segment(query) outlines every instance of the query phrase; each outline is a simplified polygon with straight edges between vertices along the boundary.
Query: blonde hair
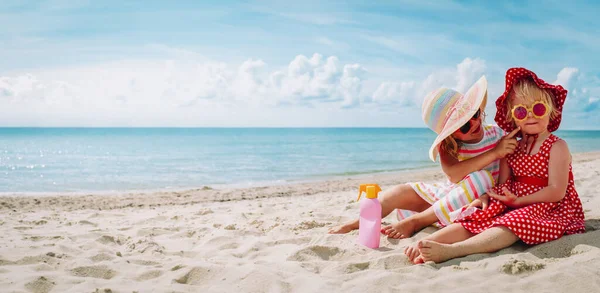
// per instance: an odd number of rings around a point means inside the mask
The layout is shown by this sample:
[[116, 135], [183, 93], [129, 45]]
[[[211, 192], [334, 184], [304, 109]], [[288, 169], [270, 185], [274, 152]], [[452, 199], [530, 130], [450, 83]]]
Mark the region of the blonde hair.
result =
[[555, 119], [559, 113], [555, 106], [552, 92], [545, 89], [541, 89], [530, 77], [525, 79], [522, 79], [516, 82], [513, 86], [506, 101], [507, 105], [506, 121], [515, 123], [512, 114], [512, 109], [515, 104], [514, 100], [517, 96], [527, 103], [532, 104], [537, 101], [545, 102], [549, 107], [550, 119]]
[[444, 152], [457, 159], [458, 157], [459, 144], [456, 139], [454, 139], [451, 134], [443, 140], [440, 146], [440, 149], [444, 151]]
[[[456, 139], [450, 135], [444, 139], [441, 143], [440, 148], [442, 150], [454, 158], [458, 159], [458, 152], [462, 143], [461, 141]], [[485, 107], [487, 103], [487, 99], [488, 95], [486, 90], [481, 104], [480, 105], [480, 116], [483, 120], [485, 116]]]

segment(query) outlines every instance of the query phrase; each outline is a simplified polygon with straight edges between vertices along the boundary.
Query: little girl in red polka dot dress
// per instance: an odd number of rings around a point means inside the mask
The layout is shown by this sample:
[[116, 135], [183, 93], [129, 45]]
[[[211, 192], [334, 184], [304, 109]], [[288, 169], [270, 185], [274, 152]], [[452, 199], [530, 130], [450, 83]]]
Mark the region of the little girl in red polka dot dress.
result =
[[551, 133], [558, 129], [567, 92], [562, 86], [548, 84], [532, 72], [524, 68], [512, 68], [507, 71], [505, 92], [496, 100], [497, 112], [494, 120], [507, 133], [519, 128], [521, 138], [517, 147], [518, 151], [501, 160], [499, 179], [499, 184], [483, 196], [464, 208], [456, 223], [438, 231], [405, 250], [406, 255], [415, 263], [427, 261], [442, 262], [446, 260], [471, 254], [493, 252], [507, 247], [519, 240], [531, 245], [555, 240], [566, 234], [585, 233], [584, 216], [581, 202], [575, 188], [571, 165], [571, 155], [566, 142]]

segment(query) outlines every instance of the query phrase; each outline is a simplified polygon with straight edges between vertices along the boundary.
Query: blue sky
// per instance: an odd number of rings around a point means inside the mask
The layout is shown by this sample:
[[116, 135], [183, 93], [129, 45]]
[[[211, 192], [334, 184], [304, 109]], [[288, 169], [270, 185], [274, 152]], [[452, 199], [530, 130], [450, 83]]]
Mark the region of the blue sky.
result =
[[[570, 89], [562, 129], [600, 129], [600, 38], [594, 18], [600, 11], [600, 5], [590, 1], [459, 1], [391, 1], [367, 3], [363, 1], [261, 1], [257, 2], [203, 1], [23, 1], [2, 0], [0, 8], [0, 126], [363, 126], [424, 127], [420, 117], [420, 102], [427, 92], [441, 86], [451, 87], [463, 91], [483, 74], [488, 78], [491, 101], [502, 93], [505, 70], [514, 66], [528, 67], [548, 82], [557, 82]], [[488, 121], [492, 121], [494, 109], [490, 101]]]

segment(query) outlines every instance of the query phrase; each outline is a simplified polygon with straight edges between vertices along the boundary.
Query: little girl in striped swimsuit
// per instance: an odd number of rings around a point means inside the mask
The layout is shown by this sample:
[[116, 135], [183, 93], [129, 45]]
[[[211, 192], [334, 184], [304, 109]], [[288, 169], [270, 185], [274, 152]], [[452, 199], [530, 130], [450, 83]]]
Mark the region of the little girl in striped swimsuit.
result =
[[[380, 198], [382, 209], [382, 217], [385, 217], [396, 209], [399, 222], [382, 228], [382, 233], [391, 238], [404, 238], [411, 237], [413, 233], [436, 222], [440, 226], [449, 225], [462, 207], [469, 204], [492, 188], [498, 177], [499, 159], [515, 151], [517, 141], [510, 135], [503, 137], [503, 131], [495, 126], [483, 125], [482, 118], [487, 99], [487, 80], [482, 76], [464, 95], [451, 89], [441, 88], [432, 92], [424, 98], [422, 116], [425, 123], [438, 134], [429, 151], [429, 156], [434, 162], [439, 152], [441, 167], [449, 181], [434, 183], [415, 182], [399, 185], [385, 192]], [[328, 233], [346, 233], [360, 227], [358, 219], [330, 229]]]

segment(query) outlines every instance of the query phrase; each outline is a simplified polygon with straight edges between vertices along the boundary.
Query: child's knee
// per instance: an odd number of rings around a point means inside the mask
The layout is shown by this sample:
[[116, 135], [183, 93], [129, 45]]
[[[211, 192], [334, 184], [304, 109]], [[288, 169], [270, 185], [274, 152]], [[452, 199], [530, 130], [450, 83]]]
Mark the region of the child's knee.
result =
[[415, 192], [412, 187], [408, 184], [401, 184], [397, 185], [385, 192], [381, 198], [381, 202], [392, 203], [396, 203], [400, 202], [404, 205], [408, 205], [412, 206], [423, 201]]
[[392, 198], [401, 196], [405, 194], [410, 190], [412, 190], [412, 186], [411, 188], [410, 185], [406, 184], [401, 184], [395, 186], [386, 192], [384, 193], [384, 197]]

